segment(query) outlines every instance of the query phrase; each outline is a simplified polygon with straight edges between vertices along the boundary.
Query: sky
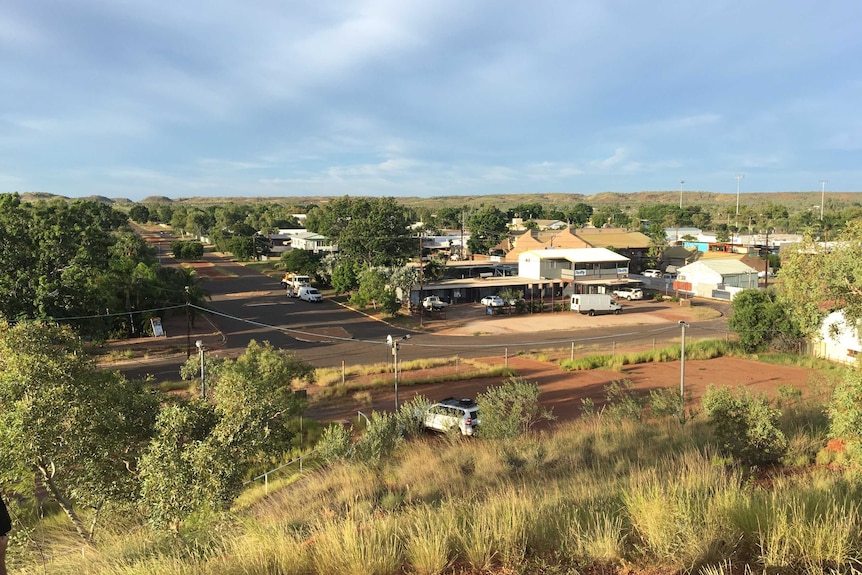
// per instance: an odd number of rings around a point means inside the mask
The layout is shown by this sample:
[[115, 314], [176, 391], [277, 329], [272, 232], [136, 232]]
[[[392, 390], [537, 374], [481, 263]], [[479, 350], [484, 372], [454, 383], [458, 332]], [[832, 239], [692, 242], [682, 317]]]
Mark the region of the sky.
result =
[[0, 4], [0, 192], [45, 192], [69, 197], [104, 196], [139, 201], [149, 196], [173, 197], [408, 196], [623, 192], [681, 190], [725, 193], [785, 191], [862, 191], [862, 1], [681, 1], [589, 0], [243, 0], [9, 0]]

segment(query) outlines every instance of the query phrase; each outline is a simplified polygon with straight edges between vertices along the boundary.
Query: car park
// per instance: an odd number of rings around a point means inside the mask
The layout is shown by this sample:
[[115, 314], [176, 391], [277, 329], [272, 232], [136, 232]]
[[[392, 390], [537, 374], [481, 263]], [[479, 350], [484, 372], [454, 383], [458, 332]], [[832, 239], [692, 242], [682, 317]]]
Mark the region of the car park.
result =
[[471, 398], [460, 398], [448, 397], [430, 406], [424, 415], [423, 425], [427, 429], [442, 432], [449, 432], [457, 429], [462, 435], [471, 436], [475, 434], [479, 425], [478, 405]]
[[642, 289], [638, 288], [621, 288], [623, 289], [614, 290], [613, 294], [616, 298], [620, 298], [625, 299], [630, 301], [635, 300], [639, 300], [643, 299], [643, 293]]
[[500, 307], [505, 305], [505, 301], [498, 295], [490, 295], [492, 296], [487, 296], [481, 299], [480, 302], [483, 305], [487, 307]]
[[661, 278], [662, 274], [661, 270], [655, 269], [645, 269], [642, 275], [646, 277], [657, 278]]

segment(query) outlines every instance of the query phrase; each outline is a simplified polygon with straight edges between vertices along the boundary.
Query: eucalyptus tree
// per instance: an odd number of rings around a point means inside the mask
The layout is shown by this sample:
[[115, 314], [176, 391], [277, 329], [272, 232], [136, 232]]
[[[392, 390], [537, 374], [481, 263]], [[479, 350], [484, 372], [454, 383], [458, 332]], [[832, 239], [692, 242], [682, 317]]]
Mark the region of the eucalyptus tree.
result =
[[292, 354], [276, 349], [267, 342], [261, 344], [251, 341], [243, 355], [234, 360], [223, 360], [208, 373], [207, 388], [212, 390], [209, 400], [199, 399], [177, 402], [161, 410], [156, 425], [156, 432], [141, 459], [142, 503], [153, 525], [178, 530], [185, 519], [196, 510], [207, 507], [219, 510], [227, 509], [240, 493], [249, 472], [271, 462], [274, 456], [290, 449], [296, 432], [291, 423], [305, 408], [305, 397], [292, 391], [294, 382], [308, 382], [313, 374], [313, 367]]
[[138, 499], [137, 463], [142, 449], [149, 441], [158, 407], [155, 397], [144, 390], [140, 383], [130, 382], [117, 373], [98, 369], [83, 348], [79, 337], [68, 327], [51, 323], [21, 322], [13, 326], [0, 324], [0, 430], [0, 479], [4, 485], [14, 485], [17, 492], [33, 494], [33, 473], [70, 520], [79, 536], [90, 544], [98, 512], [108, 504], [125, 505], [134, 503]]
[[339, 256], [359, 262], [364, 267], [401, 265], [418, 251], [418, 244], [410, 227], [414, 220], [412, 211], [396, 202], [393, 198], [354, 198], [345, 196], [310, 210], [306, 222], [307, 230], [326, 236], [338, 248]]

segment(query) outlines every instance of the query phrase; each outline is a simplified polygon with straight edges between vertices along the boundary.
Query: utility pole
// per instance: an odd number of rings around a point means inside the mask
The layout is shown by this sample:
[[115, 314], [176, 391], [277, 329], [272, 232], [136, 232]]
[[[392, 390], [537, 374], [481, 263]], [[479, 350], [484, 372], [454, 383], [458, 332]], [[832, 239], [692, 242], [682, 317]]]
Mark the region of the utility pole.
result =
[[419, 295], [418, 306], [420, 318], [420, 327], [424, 327], [424, 308], [422, 304], [423, 288], [423, 258], [422, 260], [423, 250], [422, 235], [420, 231], [419, 235]]
[[744, 175], [739, 174], [735, 176], [737, 183], [737, 188], [736, 211], [736, 216], [735, 227], [738, 227], [739, 204], [740, 200], [740, 180], [744, 178]]
[[820, 217], [820, 221], [822, 222], [824, 217], [825, 195], [825, 186], [828, 180], [821, 180], [821, 194]]
[[765, 278], [764, 289], [768, 288], [769, 268], [769, 258], [771, 251], [769, 247], [769, 236], [770, 230], [767, 224], [766, 231], [766, 235], [765, 258], [766, 262], [764, 280]]
[[685, 407], [684, 383], [685, 371], [685, 329], [688, 325], [681, 319], [678, 324], [681, 326], [681, 357], [680, 380], [680, 421], [684, 421]]
[[682, 209], [683, 199], [683, 185], [686, 181], [682, 180], [680, 182], [680, 191], [679, 208]]

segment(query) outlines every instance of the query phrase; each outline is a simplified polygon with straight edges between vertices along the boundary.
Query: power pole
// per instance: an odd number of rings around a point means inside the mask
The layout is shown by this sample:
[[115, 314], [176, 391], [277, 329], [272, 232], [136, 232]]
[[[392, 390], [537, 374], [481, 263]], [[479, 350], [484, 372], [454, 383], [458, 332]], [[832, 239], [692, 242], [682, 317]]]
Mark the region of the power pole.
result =
[[740, 198], [740, 180], [744, 178], [744, 175], [739, 174], [735, 176], [737, 183], [737, 188], [736, 211], [736, 216], [735, 227], [738, 227], [739, 204]]
[[[418, 235], [419, 241], [419, 299], [418, 304], [420, 319], [420, 327], [424, 327], [424, 308], [422, 303], [423, 287], [423, 250], [422, 235], [420, 231]], [[397, 403], [397, 391], [396, 392], [396, 405]], [[396, 375], [397, 373], [397, 366], [396, 368]], [[396, 376], [396, 382], [397, 380], [397, 374]], [[397, 390], [397, 384], [395, 389]]]

